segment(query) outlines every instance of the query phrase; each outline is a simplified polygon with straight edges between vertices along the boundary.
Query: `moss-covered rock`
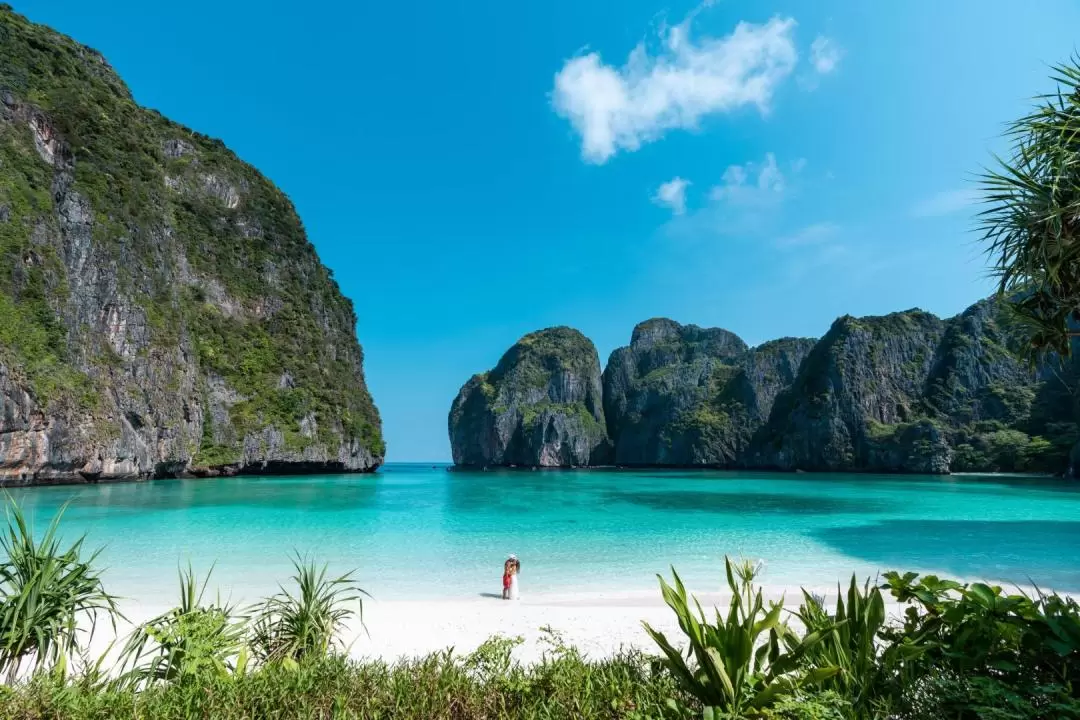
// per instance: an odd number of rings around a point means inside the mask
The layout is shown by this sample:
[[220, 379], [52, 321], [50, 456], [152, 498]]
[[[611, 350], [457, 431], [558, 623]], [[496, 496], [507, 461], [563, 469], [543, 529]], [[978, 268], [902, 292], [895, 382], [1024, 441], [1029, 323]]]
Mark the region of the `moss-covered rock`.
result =
[[679, 324], [669, 319], [654, 319], [639, 324], [633, 331], [630, 345], [613, 351], [604, 374], [604, 399], [609, 431], [615, 445], [615, 463], [630, 466], [701, 466], [726, 467], [738, 463], [756, 430], [767, 418], [777, 393], [791, 382], [814, 340], [788, 338], [771, 342], [752, 350], [736, 335], [726, 330]]
[[777, 399], [766, 427], [757, 435], [748, 465], [809, 470], [857, 470], [878, 469], [870, 461], [883, 455], [870, 452], [869, 437], [874, 426], [890, 426], [915, 421], [924, 415], [920, 400], [934, 359], [933, 354], [945, 330], [945, 323], [931, 314], [915, 310], [878, 317], [855, 318], [850, 316], [840, 317], [806, 357], [792, 386]]
[[[785, 338], [751, 348], [729, 331], [686, 326], [667, 319], [653, 319], [636, 326], [629, 346], [613, 351], [603, 376], [603, 406], [615, 464], [634, 466], [733, 467], [828, 471], [930, 473], [989, 471], [1076, 472], [1080, 449], [1070, 454], [1080, 434], [1077, 423], [1080, 361], [1050, 362], [1033, 369], [1016, 354], [1004, 309], [995, 301], [982, 301], [947, 321], [917, 309], [878, 317], [841, 317], [821, 340]], [[551, 330], [541, 338], [515, 346], [496, 370], [473, 378], [461, 391], [450, 416], [456, 462], [468, 464], [537, 464], [515, 448], [540, 446], [543, 434], [536, 427], [551, 427], [550, 412], [563, 419], [581, 415], [570, 435], [596, 438], [581, 428], [601, 415], [549, 397], [550, 372], [529, 349], [542, 344], [544, 357], [593, 357], [592, 345], [576, 332]], [[590, 455], [589, 463], [607, 463], [609, 458], [598, 451]], [[585, 461], [581, 452], [572, 463]]]
[[918, 310], [877, 317], [839, 319], [808, 357], [791, 389], [776, 403], [772, 416], [755, 441], [748, 465], [789, 469], [899, 472], [1002, 471], [1063, 472], [1076, 429], [1058, 374], [1047, 367], [1037, 371], [1023, 362], [1015, 352], [1002, 306], [988, 299], [945, 321]]
[[576, 329], [555, 327], [526, 335], [507, 351], [493, 370], [474, 376], [463, 386], [453, 403], [448, 420], [453, 457], [456, 464], [470, 466], [536, 466], [547, 467], [601, 465], [610, 462], [610, 444], [607, 435], [602, 402], [599, 358], [595, 346]]
[[317, 469], [370, 470], [380, 464], [384, 451], [379, 417], [365, 384], [353, 308], [318, 258], [288, 197], [220, 143], [137, 105], [126, 86], [98, 53], [47, 28], [29, 22], [0, 5], [0, 479], [10, 482], [74, 481], [199, 473]]

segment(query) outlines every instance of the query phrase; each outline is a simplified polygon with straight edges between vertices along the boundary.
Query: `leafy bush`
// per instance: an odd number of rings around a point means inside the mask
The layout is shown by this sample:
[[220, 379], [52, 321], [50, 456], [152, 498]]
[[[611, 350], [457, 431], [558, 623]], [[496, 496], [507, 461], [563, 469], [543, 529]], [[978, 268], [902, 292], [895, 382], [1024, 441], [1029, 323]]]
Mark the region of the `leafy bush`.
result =
[[129, 669], [121, 680], [141, 686], [158, 681], [170, 682], [201, 681], [210, 676], [224, 677], [233, 672], [243, 672], [247, 662], [247, 651], [245, 642], [246, 622], [235, 618], [234, 608], [222, 604], [219, 599], [211, 605], [204, 605], [203, 600], [210, 573], [206, 577], [201, 586], [190, 567], [180, 573], [180, 606], [147, 622], [134, 632], [121, 651], [120, 662]]
[[839, 587], [836, 609], [831, 614], [825, 609], [823, 600], [804, 591], [804, 601], [799, 610], [798, 617], [808, 632], [820, 635], [821, 641], [811, 646], [806, 653], [805, 662], [814, 668], [839, 668], [839, 672], [823, 681], [823, 687], [834, 690], [858, 710], [869, 710], [883, 694], [883, 672], [879, 660], [879, 636], [886, 623], [885, 604], [879, 588], [870, 585], [868, 580], [861, 589], [853, 575], [848, 589], [846, 603]]
[[826, 627], [799, 637], [781, 621], [782, 603], [772, 603], [766, 610], [760, 588], [753, 585], [755, 570], [748, 562], [733, 569], [731, 561], [725, 557], [726, 578], [732, 594], [726, 618], [717, 611], [715, 623], [710, 623], [696, 598], [692, 609], [683, 582], [673, 570], [674, 588], [659, 578], [665, 603], [675, 612], [689, 645], [686, 658], [660, 633], [645, 623], [644, 627], [663, 652], [665, 665], [687, 693], [698, 699], [705, 707], [705, 718], [738, 717], [754, 714], [772, 706], [784, 695], [793, 693], [802, 686], [818, 684], [840, 671], [836, 666], [807, 667], [805, 657], [821, 640]]
[[771, 708], [762, 713], [762, 720], [845, 720], [852, 716], [851, 704], [844, 696], [832, 691], [826, 691], [815, 694], [798, 693], [781, 699]]
[[909, 603], [902, 625], [886, 628], [881, 637], [887, 644], [884, 661], [897, 683], [893, 693], [898, 706], [912, 708], [912, 717], [925, 717], [926, 707], [960, 719], [1025, 717], [1035, 719], [1067, 717], [1078, 708], [1080, 688], [1080, 608], [1074, 600], [1053, 595], [1005, 594], [1000, 587], [977, 583], [966, 585], [929, 575], [921, 578], [914, 573], [901, 574], [886, 573], [887, 586], [899, 602]]
[[326, 576], [326, 566], [319, 567], [312, 561], [295, 557], [293, 561], [297, 591], [295, 595], [282, 588], [279, 593], [267, 599], [257, 613], [253, 628], [252, 646], [258, 659], [265, 662], [286, 661], [293, 663], [312, 656], [323, 656], [340, 647], [338, 639], [347, 622], [359, 613], [351, 607], [356, 604], [362, 621], [362, 599], [366, 594], [354, 581], [352, 571], [333, 579]]

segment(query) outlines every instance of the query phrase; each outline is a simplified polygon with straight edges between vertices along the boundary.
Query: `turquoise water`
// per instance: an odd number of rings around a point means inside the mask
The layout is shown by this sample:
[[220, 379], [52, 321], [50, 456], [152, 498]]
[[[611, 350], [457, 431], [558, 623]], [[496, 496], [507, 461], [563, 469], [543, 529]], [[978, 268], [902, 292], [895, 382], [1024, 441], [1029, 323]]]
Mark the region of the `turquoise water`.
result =
[[378, 598], [469, 597], [498, 590], [502, 559], [511, 551], [522, 557], [522, 588], [531, 595], [617, 591], [654, 591], [656, 574], [674, 565], [697, 591], [719, 589], [723, 554], [766, 560], [766, 584], [828, 585], [854, 571], [864, 575], [895, 568], [1037, 584], [1065, 591], [1080, 591], [1080, 484], [1045, 478], [990, 476], [935, 477], [656, 471], [547, 471], [463, 472], [427, 465], [391, 465], [369, 476], [252, 477], [21, 489], [10, 491], [41, 528], [66, 500], [65, 533], [87, 533], [90, 545], [105, 545], [103, 559], [111, 591], [150, 602], [172, 598], [178, 562], [205, 571], [215, 561], [214, 583], [238, 599], [250, 599], [288, 577], [290, 552], [312, 553], [335, 569], [357, 568], [363, 586]]

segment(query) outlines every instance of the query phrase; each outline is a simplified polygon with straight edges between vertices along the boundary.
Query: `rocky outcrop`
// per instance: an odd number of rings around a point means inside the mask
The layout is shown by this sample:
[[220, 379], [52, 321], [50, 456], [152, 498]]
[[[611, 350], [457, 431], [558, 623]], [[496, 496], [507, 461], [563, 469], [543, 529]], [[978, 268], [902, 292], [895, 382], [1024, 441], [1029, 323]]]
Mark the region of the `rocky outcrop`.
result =
[[[759, 438], [751, 464], [803, 470], [839, 470], [872, 469], [868, 443], [874, 424], [890, 427], [911, 421], [923, 415], [919, 404], [933, 361], [934, 351], [943, 336], [946, 324], [929, 313], [910, 311], [877, 318], [854, 318], [848, 315], [837, 320], [809, 354], [791, 388], [777, 401], [767, 426]], [[893, 457], [894, 451], [874, 455]], [[883, 436], [886, 431], [877, 431], [875, 436]]]
[[776, 403], [771, 418], [757, 438], [748, 465], [783, 469], [944, 473], [953, 470], [1054, 470], [1064, 450], [1033, 434], [1041, 430], [1032, 414], [1033, 403], [1044, 381], [1011, 351], [1000, 304], [985, 300], [946, 322], [919, 310], [865, 318], [845, 317], [837, 320], [807, 358], [793, 386]]
[[[613, 351], [603, 376], [603, 406], [615, 465], [664, 466], [940, 474], [955, 471], [1030, 471], [1062, 473], [1079, 466], [1076, 388], [1080, 383], [1077, 361], [1047, 362], [1035, 370], [1016, 354], [1005, 312], [997, 301], [986, 300], [945, 321], [918, 309], [877, 317], [840, 317], [821, 340], [786, 338], [750, 348], [733, 333], [654, 318], [635, 327], [630, 345]], [[489, 448], [506, 443], [516, 423], [497, 428], [498, 413], [464, 411], [464, 407], [493, 408], [495, 390], [486, 375], [473, 378], [462, 391], [451, 414], [451, 436], [456, 462], [470, 464], [532, 464], [517, 456], [510, 460]], [[588, 342], [575, 333], [572, 343]], [[563, 342], [557, 333], [549, 341]]]
[[752, 350], [738, 337], [726, 330], [682, 325], [667, 319], [652, 319], [636, 326], [629, 346], [613, 351], [604, 374], [604, 400], [609, 432], [614, 442], [615, 464], [631, 466], [731, 466], [739, 460], [754, 434], [768, 416], [777, 393], [790, 383], [814, 340], [782, 339]]
[[217, 142], [137, 106], [123, 83], [98, 53], [0, 7], [0, 483], [95, 481], [195, 474], [316, 470], [372, 471], [384, 455], [379, 417], [365, 384], [353, 308], [318, 259], [290, 202], [275, 186]]
[[454, 463], [467, 466], [512, 466], [555, 467], [601, 465], [610, 462], [610, 446], [605, 427], [599, 359], [594, 345], [579, 332], [570, 328], [557, 327], [526, 335], [507, 351], [493, 370], [473, 377], [463, 386], [453, 403], [449, 417], [449, 429]]

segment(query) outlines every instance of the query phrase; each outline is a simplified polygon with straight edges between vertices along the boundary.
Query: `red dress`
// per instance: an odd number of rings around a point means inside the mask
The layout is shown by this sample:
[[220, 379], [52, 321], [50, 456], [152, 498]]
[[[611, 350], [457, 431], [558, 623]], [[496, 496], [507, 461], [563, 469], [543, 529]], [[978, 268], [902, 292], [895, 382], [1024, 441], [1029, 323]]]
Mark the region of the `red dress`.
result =
[[509, 590], [511, 583], [511, 575], [508, 573], [504, 573], [503, 580], [503, 590]]

